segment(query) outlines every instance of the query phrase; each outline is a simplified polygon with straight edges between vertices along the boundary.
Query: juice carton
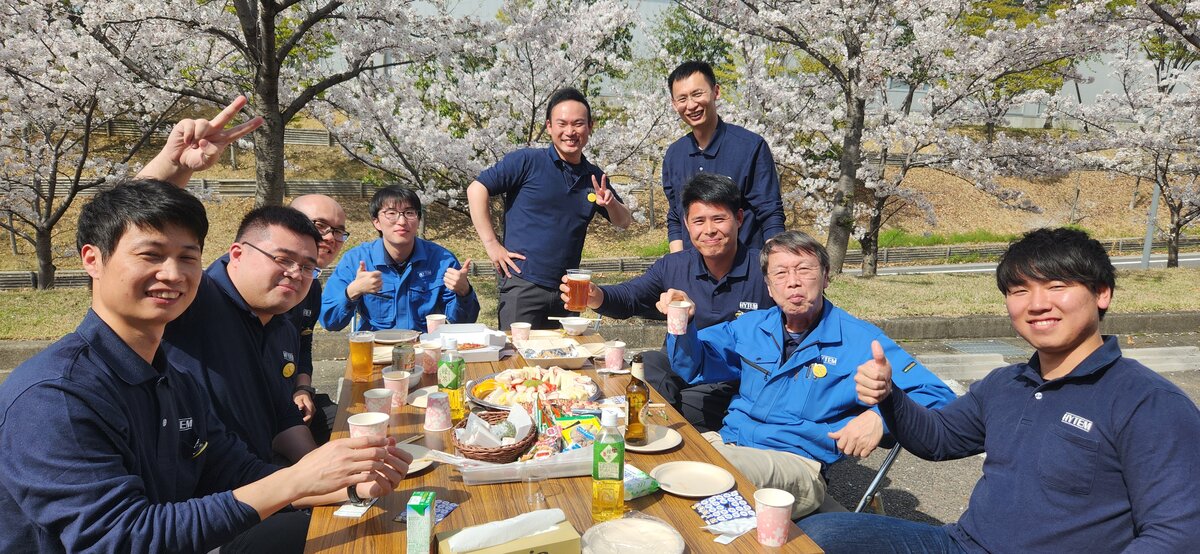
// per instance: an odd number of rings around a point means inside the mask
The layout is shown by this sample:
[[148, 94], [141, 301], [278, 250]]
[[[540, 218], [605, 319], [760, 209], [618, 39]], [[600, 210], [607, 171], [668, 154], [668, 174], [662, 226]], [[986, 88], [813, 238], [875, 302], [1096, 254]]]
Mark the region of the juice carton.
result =
[[432, 491], [417, 491], [412, 494], [407, 504], [407, 554], [430, 554], [435, 518], [436, 493]]

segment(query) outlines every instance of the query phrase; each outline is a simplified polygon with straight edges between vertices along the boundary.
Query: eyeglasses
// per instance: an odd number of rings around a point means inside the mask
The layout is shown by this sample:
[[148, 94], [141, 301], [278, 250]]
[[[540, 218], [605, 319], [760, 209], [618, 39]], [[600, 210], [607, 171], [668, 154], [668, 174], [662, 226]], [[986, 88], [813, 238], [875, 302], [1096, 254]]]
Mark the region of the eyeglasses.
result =
[[781, 267], [773, 268], [769, 273], [770, 280], [774, 283], [781, 283], [785, 281], [789, 275], [795, 275], [800, 281], [812, 281], [818, 279], [822, 273], [822, 268], [802, 265], [793, 267]]
[[402, 216], [408, 220], [417, 220], [420, 214], [414, 210], [397, 211], [395, 210], [385, 210], [378, 213], [378, 217], [388, 222], [395, 222]]
[[314, 265], [310, 264], [302, 264], [284, 256], [273, 255], [251, 243], [243, 241], [241, 244], [248, 246], [269, 257], [282, 268], [289, 272], [294, 272], [299, 273], [301, 277], [310, 276], [313, 280], [319, 277], [321, 270]]
[[325, 222], [320, 220], [312, 220], [312, 222], [322, 237], [323, 237], [332, 233], [335, 240], [342, 242], [346, 241], [351, 233], [344, 228], [331, 226]]

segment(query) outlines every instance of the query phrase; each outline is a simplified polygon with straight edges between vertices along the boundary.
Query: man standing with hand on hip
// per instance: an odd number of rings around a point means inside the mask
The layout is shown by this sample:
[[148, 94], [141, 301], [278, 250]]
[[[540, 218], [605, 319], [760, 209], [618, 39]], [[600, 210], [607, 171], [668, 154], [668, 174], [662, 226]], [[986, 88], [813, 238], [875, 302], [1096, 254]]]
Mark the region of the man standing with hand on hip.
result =
[[[482, 172], [467, 190], [471, 218], [499, 278], [499, 329], [507, 329], [512, 322], [529, 322], [536, 328], [550, 328], [548, 317], [568, 314], [559, 298], [558, 285], [566, 270], [579, 267], [587, 226], [597, 212], [619, 228], [627, 228], [632, 221], [631, 214], [608, 184], [606, 176], [582, 154], [594, 126], [590, 106], [583, 94], [572, 87], [557, 90], [550, 98], [546, 112], [546, 130], [553, 144], [547, 149], [529, 148], [510, 153], [494, 166]], [[489, 197], [505, 194], [505, 235], [502, 241], [497, 238], [491, 219]]]

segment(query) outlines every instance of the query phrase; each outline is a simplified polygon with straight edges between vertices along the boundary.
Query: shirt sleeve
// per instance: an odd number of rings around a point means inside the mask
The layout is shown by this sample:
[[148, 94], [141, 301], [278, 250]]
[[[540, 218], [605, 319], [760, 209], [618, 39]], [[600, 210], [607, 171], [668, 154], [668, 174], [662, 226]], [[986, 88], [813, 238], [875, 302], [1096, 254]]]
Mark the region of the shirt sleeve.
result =
[[[481, 310], [474, 287], [471, 285], [466, 295], [460, 297], [451, 289], [444, 286], [440, 287], [442, 298], [446, 307], [445, 312], [450, 323], [475, 323]], [[461, 269], [461, 266], [451, 253], [447, 255], [446, 263], [441, 264], [443, 267], [441, 272], [435, 278], [443, 280], [446, 268]]]
[[682, 216], [678, 202], [678, 184], [673, 177], [671, 164], [667, 163], [670, 157], [670, 149], [664, 160], [662, 171], [662, 184], [667, 204], [666, 222], [668, 235], [668, 241], [683, 240]]
[[[299, 343], [299, 348], [296, 359], [298, 373], [302, 373], [311, 376], [313, 372], [313, 359], [312, 354], [313, 336], [316, 320], [320, 312], [320, 295], [306, 297], [303, 306], [311, 311], [311, 315], [306, 317], [302, 314], [298, 321]], [[311, 286], [321, 286], [316, 281]]]
[[346, 327], [352, 319], [361, 299], [353, 301], [348, 298], [346, 291], [349, 284], [354, 281], [361, 257], [356, 254], [357, 248], [349, 251], [343, 256], [326, 282], [321, 296], [320, 321], [322, 326], [329, 331], [339, 331]]
[[21, 506], [22, 512], [51, 536], [57, 537], [66, 551], [141, 552], [185, 551], [207, 551], [225, 543], [259, 521], [257, 513], [227, 491], [179, 502], [152, 503], [146, 495], [144, 481], [126, 468], [128, 426], [112, 417], [121, 410], [110, 406], [100, 414], [92, 403], [102, 401], [82, 391], [74, 391], [55, 382], [45, 382], [25, 392], [11, 407], [23, 416], [8, 419], [0, 433], [0, 480]]
[[967, 394], [938, 409], [929, 409], [912, 400], [901, 387], [895, 387], [893, 392], [878, 406], [885, 423], [895, 438], [905, 449], [926, 460], [938, 461], [962, 458], [984, 452], [985, 433], [979, 392], [984, 386], [985, 380], [973, 384]]
[[476, 180], [485, 186], [491, 196], [504, 193], [519, 187], [522, 182], [525, 171], [525, 150], [519, 150], [505, 155], [499, 162], [480, 173]]
[[599, 286], [604, 293], [603, 302], [596, 312], [602, 315], [617, 319], [626, 319], [635, 315], [653, 319], [665, 319], [664, 315], [659, 312], [656, 306], [659, 296], [668, 289], [664, 284], [666, 256], [656, 261], [641, 275], [620, 284]]
[[746, 196], [746, 201], [754, 212], [761, 223], [762, 236], [764, 241], [784, 231], [785, 227], [785, 217], [781, 199], [780, 185], [775, 163], [768, 144], [763, 140], [760, 144], [754, 166], [753, 182]]
[[1200, 413], [1192, 401], [1178, 392], [1156, 389], [1138, 404], [1116, 438], [1122, 474], [1128, 488], [1136, 537], [1124, 552], [1184, 552], [1192, 550], [1200, 540], [1200, 464]]
[[740, 379], [741, 357], [736, 350], [736, 339], [732, 331], [731, 322], [716, 324], [698, 332], [693, 319], [688, 324], [687, 332], [682, 335], [668, 334], [666, 347], [672, 368], [679, 376], [690, 384], [723, 382]]
[[[286, 380], [281, 377], [278, 372], [273, 372], [273, 368], [266, 377], [267, 390], [274, 404], [275, 420], [277, 424], [275, 431], [276, 435], [294, 426], [304, 426], [303, 418], [293, 399], [293, 391]], [[281, 323], [287, 327], [288, 332], [298, 339], [298, 335], [291, 320], [286, 320]]]

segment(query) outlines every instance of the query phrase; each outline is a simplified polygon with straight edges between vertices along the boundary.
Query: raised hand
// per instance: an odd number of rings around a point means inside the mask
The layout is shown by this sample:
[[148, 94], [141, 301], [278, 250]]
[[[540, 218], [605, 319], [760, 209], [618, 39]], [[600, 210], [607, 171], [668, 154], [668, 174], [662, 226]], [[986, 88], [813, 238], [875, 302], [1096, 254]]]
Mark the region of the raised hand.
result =
[[[587, 306], [594, 310], [599, 308], [603, 304], [604, 296], [602, 289], [594, 283], [589, 281], [588, 296]], [[561, 283], [559, 287], [560, 293], [560, 297], [565, 307], [569, 302], [568, 292], [569, 293], [568, 277], [565, 274], [561, 279]]]
[[615, 200], [615, 196], [607, 184], [607, 175], [604, 173], [598, 181], [593, 174], [591, 178], [596, 197], [595, 203], [601, 207], [606, 207]]
[[258, 128], [264, 122], [260, 116], [228, 129], [224, 128], [247, 103], [245, 96], [239, 96], [213, 119], [184, 119], [176, 124], [159, 154], [139, 173], [139, 177], [157, 179], [171, 182], [179, 186], [185, 186], [192, 173], [210, 168], [219, 160], [221, 154], [230, 144]]
[[460, 297], [465, 295], [470, 291], [469, 272], [472, 260], [468, 259], [463, 264], [461, 269], [456, 269], [452, 267], [448, 267], [444, 275], [443, 282], [445, 287], [454, 291]]
[[675, 289], [670, 289], [660, 294], [660, 298], [656, 303], [656, 307], [663, 315], [667, 314], [668, 307], [671, 302], [680, 301], [687, 301], [692, 303], [689, 309], [689, 318], [694, 317], [695, 307], [695, 303], [690, 301], [690, 299], [684, 291]]
[[356, 273], [356, 278], [351, 283], [347, 285], [347, 296], [352, 299], [357, 299], [365, 294], [370, 294], [378, 292], [382, 289], [383, 284], [382, 271], [368, 271], [366, 265], [365, 261], [360, 261], [359, 267]]
[[863, 403], [873, 406], [883, 401], [892, 392], [892, 369], [884, 354], [884, 349], [877, 340], [871, 343], [872, 359], [860, 365], [857, 369], [857, 374], [855, 379], [858, 396]]

